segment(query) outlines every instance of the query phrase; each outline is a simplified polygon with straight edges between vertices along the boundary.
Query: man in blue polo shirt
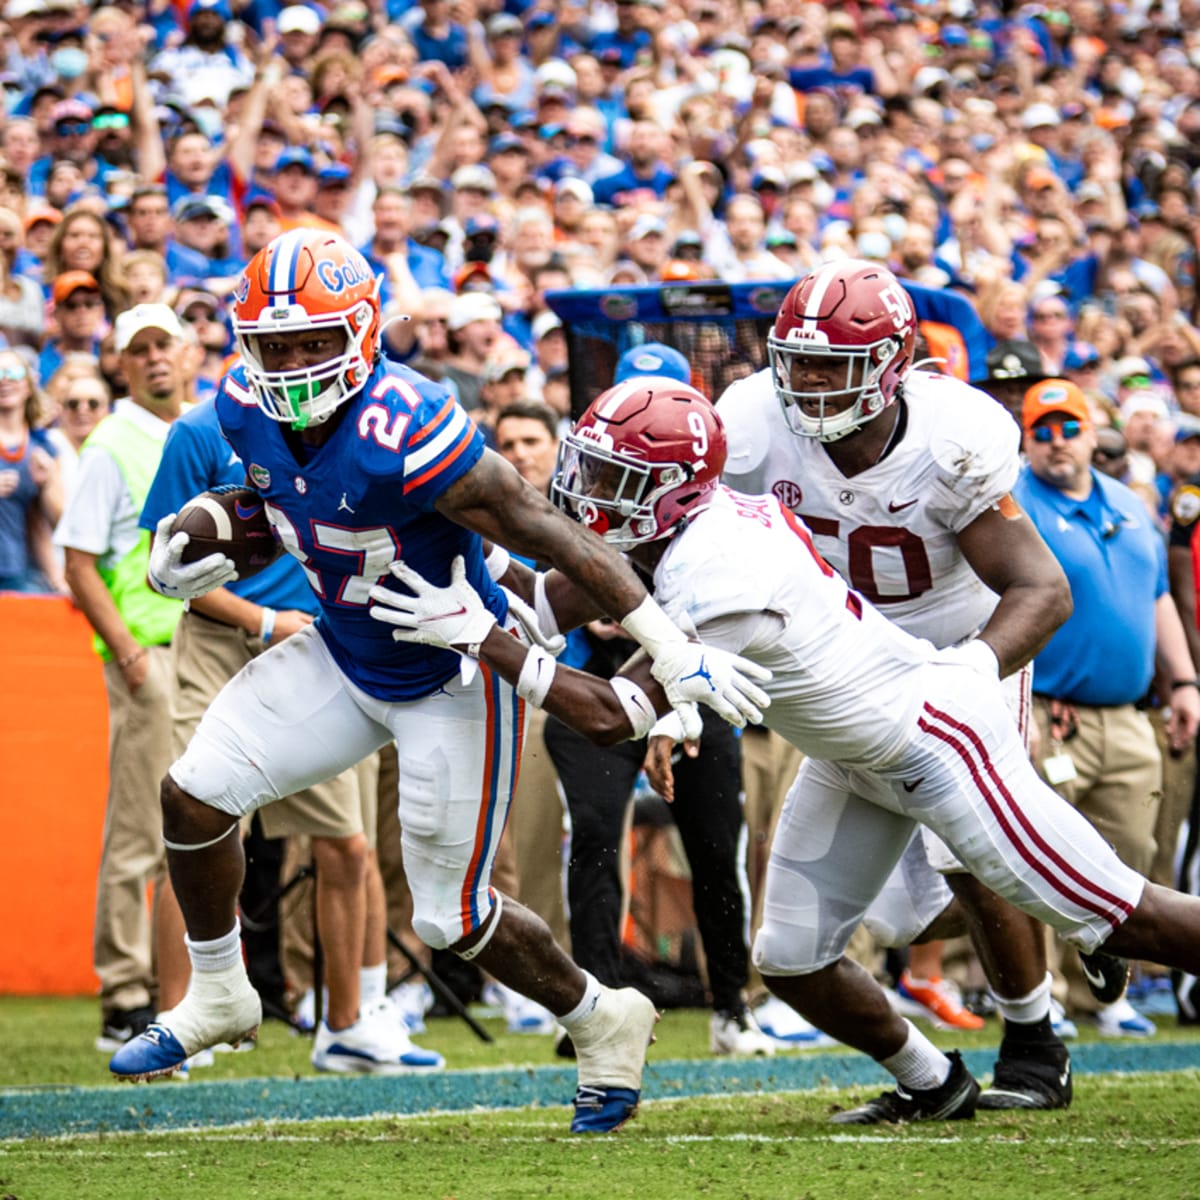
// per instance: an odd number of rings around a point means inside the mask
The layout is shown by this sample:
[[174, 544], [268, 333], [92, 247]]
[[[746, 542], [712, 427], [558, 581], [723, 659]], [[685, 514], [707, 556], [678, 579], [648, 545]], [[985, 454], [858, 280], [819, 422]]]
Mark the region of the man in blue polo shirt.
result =
[[[1191, 743], [1200, 720], [1200, 692], [1180, 617], [1168, 590], [1164, 543], [1143, 501], [1127, 487], [1091, 468], [1097, 436], [1085, 396], [1073, 382], [1050, 378], [1034, 385], [1026, 394], [1022, 413], [1028, 462], [1013, 492], [1067, 573], [1075, 610], [1034, 661], [1035, 716], [1042, 736], [1039, 769], [1064, 798], [1082, 811], [1133, 869], [1148, 872], [1155, 852], [1154, 828], [1162, 785], [1162, 763], [1151, 722], [1137, 706], [1148, 695], [1156, 672], [1167, 682], [1159, 699], [1170, 708], [1165, 723], [1169, 747], [1180, 751]], [[1098, 1010], [1072, 960], [1064, 959], [1071, 1008], [1094, 1019], [1103, 1036], [1151, 1036], [1156, 1029], [1123, 998]]]

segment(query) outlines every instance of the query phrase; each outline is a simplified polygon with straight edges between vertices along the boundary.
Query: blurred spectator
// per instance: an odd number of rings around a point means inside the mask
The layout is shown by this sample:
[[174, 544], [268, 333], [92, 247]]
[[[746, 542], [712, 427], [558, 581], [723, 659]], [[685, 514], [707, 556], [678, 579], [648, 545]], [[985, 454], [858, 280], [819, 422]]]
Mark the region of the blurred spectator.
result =
[[104, 303], [99, 282], [91, 273], [83, 270], [71, 270], [55, 275], [52, 291], [53, 309], [57, 332], [47, 340], [40, 354], [38, 368], [39, 378], [48, 380], [58, 368], [67, 354], [86, 354], [97, 358], [104, 329]]
[[64, 497], [60, 467], [56, 461], [57, 451], [42, 425], [42, 402], [25, 361], [13, 350], [0, 350], [0, 539], [0, 590], [29, 592], [66, 591], [64, 576], [52, 550], [51, 534], [63, 511]]
[[443, 365], [443, 377], [454, 381], [460, 403], [469, 411], [479, 408], [483, 371], [502, 333], [500, 323], [503, 315], [500, 306], [492, 296], [484, 293], [468, 293], [455, 297], [450, 303], [447, 316], [448, 354]]
[[121, 279], [116, 238], [105, 221], [94, 212], [79, 208], [71, 208], [66, 211], [54, 230], [45, 262], [45, 279], [53, 282], [65, 272], [87, 272], [94, 278], [101, 296], [104, 314], [110, 322], [120, 312], [129, 307], [129, 293]]
[[111, 410], [112, 396], [95, 360], [88, 356], [70, 355], [48, 380], [44, 392], [53, 422], [47, 433], [56, 451], [62, 477], [64, 498], [69, 497], [73, 489], [81, 450], [86, 439], [97, 425]]

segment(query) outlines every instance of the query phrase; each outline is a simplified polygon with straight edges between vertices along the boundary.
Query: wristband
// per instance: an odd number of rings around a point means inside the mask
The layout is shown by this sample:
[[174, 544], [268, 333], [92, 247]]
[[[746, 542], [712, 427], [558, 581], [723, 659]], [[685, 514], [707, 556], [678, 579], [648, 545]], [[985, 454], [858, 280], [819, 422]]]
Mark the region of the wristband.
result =
[[269, 645], [273, 636], [277, 612], [272, 608], [263, 605], [261, 609], [259, 637], [265, 645]]
[[516, 686], [517, 695], [536, 707], [541, 708], [551, 687], [557, 668], [557, 663], [554, 657], [541, 647], [535, 645], [527, 652]]
[[556, 615], [546, 594], [546, 576], [544, 572], [536, 573], [534, 588], [534, 608], [538, 626], [547, 639], [553, 639], [561, 634]]
[[1200, 682], [1195, 679], [1181, 679], [1172, 682], [1170, 690], [1172, 691], [1190, 687], [1200, 689]]
[[643, 689], [628, 677], [615, 676], [608, 683], [616, 695], [626, 716], [633, 728], [632, 739], [640, 739], [647, 736], [657, 721], [657, 715], [649, 698]]
[[510, 553], [502, 545], [494, 544], [485, 559], [485, 566], [491, 579], [496, 582], [501, 579], [508, 571], [511, 559]]
[[118, 668], [122, 670], [126, 669], [148, 653], [145, 646], [140, 646], [137, 650], [117, 661]]
[[649, 595], [619, 622], [623, 627], [653, 658], [659, 648], [665, 644], [683, 642], [687, 640], [683, 631], [670, 620], [662, 609]]

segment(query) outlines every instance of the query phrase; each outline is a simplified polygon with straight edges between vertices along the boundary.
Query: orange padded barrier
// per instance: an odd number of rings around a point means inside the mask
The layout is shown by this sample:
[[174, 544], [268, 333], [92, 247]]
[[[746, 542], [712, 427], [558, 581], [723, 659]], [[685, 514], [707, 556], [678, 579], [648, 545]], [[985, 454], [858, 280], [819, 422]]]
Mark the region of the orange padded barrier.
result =
[[4, 765], [0, 791], [5, 830], [0, 842], [0, 874], [7, 903], [0, 924], [0, 994], [96, 994], [99, 985], [92, 968], [92, 933], [95, 887], [107, 790], [107, 704], [100, 661], [91, 646], [91, 629], [83, 615], [62, 598], [0, 594], [0, 658], [5, 682], [0, 691], [0, 760]]

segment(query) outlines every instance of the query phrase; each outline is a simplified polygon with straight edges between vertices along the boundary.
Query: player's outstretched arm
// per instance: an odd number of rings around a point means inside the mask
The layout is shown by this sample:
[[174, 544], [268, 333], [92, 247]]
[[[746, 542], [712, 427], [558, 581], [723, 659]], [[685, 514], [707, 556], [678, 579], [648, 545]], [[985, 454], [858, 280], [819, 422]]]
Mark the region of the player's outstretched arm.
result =
[[[437, 499], [436, 506], [443, 515], [489, 540], [535, 561], [553, 563], [568, 578], [555, 594], [555, 610], [561, 629], [571, 628], [604, 613], [620, 619], [648, 598], [646, 590], [628, 564], [596, 535], [575, 522], [526, 482], [501, 456], [486, 450], [477, 464]], [[532, 603], [532, 594], [521, 597]]]
[[[452, 562], [450, 585], [438, 588], [400, 560], [391, 564], [390, 572], [407, 590], [401, 593], [381, 586], [371, 588], [370, 616], [392, 627], [395, 640], [445, 648], [483, 662], [515, 686], [520, 696], [572, 726], [598, 744], [607, 745], [647, 734], [659, 715], [672, 710], [665, 693], [652, 677], [650, 661], [641, 653], [612, 681], [559, 666], [554, 656], [539, 646], [530, 647], [502, 630], [466, 577], [464, 559], [460, 555]], [[699, 717], [693, 707], [691, 715], [698, 735]]]
[[991, 648], [999, 661], [1002, 678], [1024, 666], [1044, 647], [1056, 630], [1071, 615], [1072, 605], [1069, 585], [1061, 567], [1032, 522], [1013, 498], [1005, 496], [994, 506], [984, 511], [958, 534], [958, 547], [979, 578], [1001, 598], [998, 605], [979, 635]]
[[497, 454], [486, 450], [479, 462], [440, 496], [436, 507], [446, 517], [525, 556], [552, 563], [574, 586], [574, 590], [616, 619], [654, 660], [651, 670], [674, 708], [702, 702], [736, 726], [761, 720], [761, 711], [770, 701], [758, 684], [770, 680], [770, 672], [729, 652], [690, 642], [650, 597], [632, 569], [612, 547], [554, 507]]

